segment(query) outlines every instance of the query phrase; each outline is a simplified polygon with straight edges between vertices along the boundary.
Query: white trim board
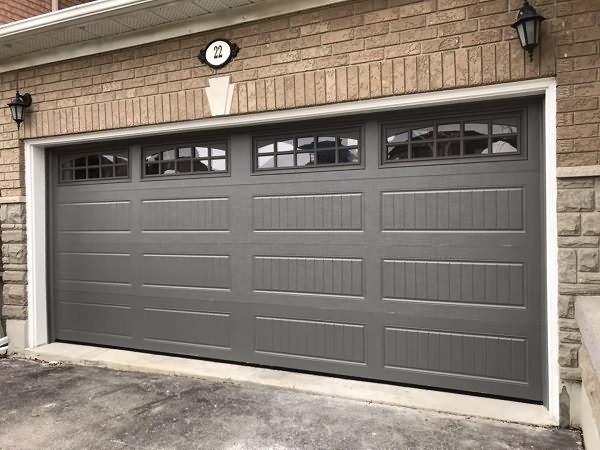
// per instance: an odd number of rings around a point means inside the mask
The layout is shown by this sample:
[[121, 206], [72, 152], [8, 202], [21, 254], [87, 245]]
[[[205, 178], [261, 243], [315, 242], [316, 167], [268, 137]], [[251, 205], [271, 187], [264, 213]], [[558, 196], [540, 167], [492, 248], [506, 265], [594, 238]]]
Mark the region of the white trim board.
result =
[[544, 131], [545, 153], [544, 164], [545, 202], [547, 347], [546, 407], [553, 422], [558, 425], [559, 413], [559, 392], [560, 374], [558, 362], [558, 263], [556, 195], [556, 135], [556, 84], [554, 79], [539, 79], [526, 81], [391, 97], [286, 110], [233, 116], [225, 116], [185, 122], [181, 122], [29, 140], [25, 140], [27, 209], [28, 224], [27, 233], [29, 280], [28, 298], [29, 330], [29, 347], [35, 347], [48, 343], [47, 330], [46, 265], [46, 166], [45, 149], [54, 146], [86, 142], [94, 142], [162, 134], [226, 128], [330, 117], [470, 102], [512, 98], [531, 95], [544, 95]]

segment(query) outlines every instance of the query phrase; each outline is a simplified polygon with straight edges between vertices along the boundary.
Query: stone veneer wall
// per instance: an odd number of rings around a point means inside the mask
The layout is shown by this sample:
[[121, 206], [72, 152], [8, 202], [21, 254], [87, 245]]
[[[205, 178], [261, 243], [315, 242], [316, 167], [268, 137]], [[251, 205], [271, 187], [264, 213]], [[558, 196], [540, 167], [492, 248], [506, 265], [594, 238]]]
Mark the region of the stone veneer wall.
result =
[[[341, 4], [172, 40], [0, 74], [0, 104], [8, 102], [15, 92], [17, 76], [22, 87], [34, 95], [33, 109], [19, 135], [6, 108], [0, 108], [0, 192], [4, 280], [2, 317], [12, 319], [26, 319], [26, 274], [24, 198], [24, 167], [22, 139], [198, 119], [210, 116], [204, 90], [210, 77], [229, 74], [236, 85], [231, 114], [274, 110], [546, 77], [557, 78], [557, 159], [559, 167], [599, 166], [600, 146], [600, 0], [538, 0], [532, 2], [545, 17], [541, 44], [530, 63], [511, 26], [523, 0], [353, 0]], [[560, 265], [560, 366], [564, 382], [579, 380], [578, 359], [579, 337], [573, 315], [574, 297], [596, 293], [599, 289], [597, 223], [600, 205], [593, 178], [559, 179]], [[228, 66], [217, 72], [198, 63], [195, 55], [213, 37], [225, 37], [241, 45], [240, 55]]]

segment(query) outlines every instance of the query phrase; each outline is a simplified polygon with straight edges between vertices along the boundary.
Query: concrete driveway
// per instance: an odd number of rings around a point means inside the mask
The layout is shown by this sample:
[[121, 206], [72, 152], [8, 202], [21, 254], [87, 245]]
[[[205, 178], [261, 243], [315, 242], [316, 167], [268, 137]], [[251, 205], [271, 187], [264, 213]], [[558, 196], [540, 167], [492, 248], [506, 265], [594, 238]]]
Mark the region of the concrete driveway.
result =
[[579, 433], [566, 430], [538, 428], [321, 396], [249, 384], [240, 384], [125, 372], [96, 368], [65, 365], [49, 365], [16, 359], [0, 360], [0, 450], [217, 450], [286, 449], [309, 450], [323, 449], [424, 450], [509, 450], [574, 450], [582, 448]]

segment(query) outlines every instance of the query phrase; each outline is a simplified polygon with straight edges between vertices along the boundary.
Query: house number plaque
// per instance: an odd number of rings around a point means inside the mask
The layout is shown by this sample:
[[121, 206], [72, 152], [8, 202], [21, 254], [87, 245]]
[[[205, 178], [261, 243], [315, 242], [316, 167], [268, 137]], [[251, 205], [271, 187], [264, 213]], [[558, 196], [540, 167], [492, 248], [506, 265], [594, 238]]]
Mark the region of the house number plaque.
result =
[[237, 44], [231, 43], [225, 39], [215, 39], [206, 46], [205, 49], [201, 50], [198, 57], [201, 62], [215, 69], [221, 68], [225, 66], [237, 55], [239, 48]]

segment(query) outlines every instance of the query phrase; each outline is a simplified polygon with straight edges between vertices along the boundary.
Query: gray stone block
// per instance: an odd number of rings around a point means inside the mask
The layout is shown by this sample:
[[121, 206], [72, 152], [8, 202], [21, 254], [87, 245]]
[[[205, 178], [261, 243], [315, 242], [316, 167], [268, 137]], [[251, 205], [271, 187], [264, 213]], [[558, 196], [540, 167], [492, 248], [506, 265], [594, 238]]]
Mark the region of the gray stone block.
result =
[[581, 217], [580, 213], [559, 213], [558, 216], [558, 231], [559, 235], [564, 236], [575, 236], [581, 234]]
[[559, 316], [561, 318], [574, 318], [574, 303], [575, 299], [573, 296], [563, 295], [559, 295], [559, 304], [558, 302]]
[[559, 362], [560, 366], [573, 368], [578, 367], [578, 355], [580, 344], [571, 344], [561, 343], [559, 351]]
[[594, 191], [590, 189], [566, 189], [558, 191], [557, 207], [559, 212], [570, 212], [593, 211], [594, 207]]
[[600, 235], [600, 212], [594, 212], [592, 213], [583, 213], [581, 219], [581, 225], [582, 233], [587, 236], [595, 236]]
[[598, 250], [596, 249], [584, 248], [586, 249], [577, 249], [577, 267], [579, 271], [584, 272], [598, 272]]
[[577, 257], [576, 250], [570, 249], [565, 249], [561, 248], [559, 251], [559, 281], [567, 283], [577, 283]]
[[3, 296], [3, 301], [5, 305], [25, 305], [27, 301], [26, 294], [26, 285], [18, 284], [4, 284], [2, 292]]
[[580, 236], [578, 237], [559, 237], [559, 247], [566, 248], [582, 248], [586, 247], [591, 248], [599, 248], [599, 238], [595, 236]]

